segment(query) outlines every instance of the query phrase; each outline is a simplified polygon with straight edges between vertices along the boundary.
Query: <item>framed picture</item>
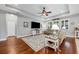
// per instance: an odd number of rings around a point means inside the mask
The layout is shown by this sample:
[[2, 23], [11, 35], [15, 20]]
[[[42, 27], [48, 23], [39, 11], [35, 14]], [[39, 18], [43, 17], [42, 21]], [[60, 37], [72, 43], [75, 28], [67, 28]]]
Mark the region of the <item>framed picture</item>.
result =
[[23, 25], [24, 27], [28, 27], [28, 22], [24, 22]]

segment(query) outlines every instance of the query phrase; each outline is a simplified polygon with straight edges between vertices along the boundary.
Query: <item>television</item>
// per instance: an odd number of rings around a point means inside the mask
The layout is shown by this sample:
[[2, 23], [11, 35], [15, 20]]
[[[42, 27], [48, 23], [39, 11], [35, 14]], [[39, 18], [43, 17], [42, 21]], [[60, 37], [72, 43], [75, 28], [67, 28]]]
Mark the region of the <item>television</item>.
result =
[[40, 28], [40, 23], [38, 22], [31, 22], [31, 28]]

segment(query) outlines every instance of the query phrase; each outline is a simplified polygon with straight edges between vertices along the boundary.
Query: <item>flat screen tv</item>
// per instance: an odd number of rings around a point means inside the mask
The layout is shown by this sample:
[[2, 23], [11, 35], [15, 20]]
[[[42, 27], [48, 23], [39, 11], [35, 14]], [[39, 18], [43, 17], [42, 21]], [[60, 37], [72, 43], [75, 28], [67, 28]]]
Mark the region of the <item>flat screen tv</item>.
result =
[[40, 28], [40, 23], [36, 22], [31, 22], [31, 28]]

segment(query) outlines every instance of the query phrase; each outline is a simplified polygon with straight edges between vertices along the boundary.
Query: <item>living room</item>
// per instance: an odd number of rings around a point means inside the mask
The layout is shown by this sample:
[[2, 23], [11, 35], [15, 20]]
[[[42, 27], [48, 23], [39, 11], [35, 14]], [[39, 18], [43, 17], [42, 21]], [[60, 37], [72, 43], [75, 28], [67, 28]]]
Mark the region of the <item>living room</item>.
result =
[[[25, 54], [23, 53], [30, 54], [59, 54], [57, 53], [62, 54], [75, 54], [79, 53], [79, 43], [78, 45], [79, 41], [79, 22], [78, 24], [79, 20], [78, 21], [79, 17], [79, 5], [77, 4], [0, 4], [0, 53], [9, 53], [13, 54], [20, 53], [21, 55], [21, 53]], [[53, 39], [52, 30], [56, 30], [56, 32], [60, 30], [62, 31], [57, 35], [57, 32], [55, 35], [59, 36], [62, 40], [62, 43], [57, 45], [55, 45], [55, 47], [51, 46], [53, 47], [47, 47], [47, 41], [44, 39]], [[59, 41], [55, 40], [57, 41], [52, 41], [55, 42], [57, 44]], [[60, 44], [60, 48], [59, 46]], [[55, 38], [56, 40], [56, 37]], [[8, 46], [5, 46], [6, 45]], [[59, 51], [60, 50], [62, 51]]]

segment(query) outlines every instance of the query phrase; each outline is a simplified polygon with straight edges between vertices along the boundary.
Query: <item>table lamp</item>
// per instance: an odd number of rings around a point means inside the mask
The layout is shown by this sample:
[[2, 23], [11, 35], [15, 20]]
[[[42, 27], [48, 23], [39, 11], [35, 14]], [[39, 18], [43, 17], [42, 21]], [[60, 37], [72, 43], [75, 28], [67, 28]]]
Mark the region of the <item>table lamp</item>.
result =
[[53, 24], [51, 29], [54, 30], [53, 33], [54, 34], [56, 34], [59, 29], [58, 25], [57, 24]]

